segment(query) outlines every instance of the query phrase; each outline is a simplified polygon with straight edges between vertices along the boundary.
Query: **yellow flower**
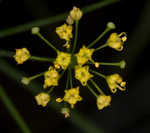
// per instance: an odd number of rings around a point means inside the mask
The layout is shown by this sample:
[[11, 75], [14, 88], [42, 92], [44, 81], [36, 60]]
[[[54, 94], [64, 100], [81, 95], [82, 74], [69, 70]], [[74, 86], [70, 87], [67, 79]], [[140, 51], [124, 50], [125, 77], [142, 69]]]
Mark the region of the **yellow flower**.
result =
[[77, 63], [80, 65], [82, 65], [86, 63], [87, 61], [91, 60], [92, 62], [92, 55], [94, 51], [94, 49], [89, 49], [84, 46], [83, 46], [76, 55], [77, 59]]
[[56, 32], [60, 38], [65, 40], [68, 41], [73, 37], [72, 32], [72, 26], [70, 25], [64, 24], [61, 26], [56, 28]]
[[117, 89], [117, 88], [121, 90], [122, 91], [126, 90], [126, 86], [125, 88], [126, 84], [126, 82], [124, 82], [122, 78], [119, 74], [113, 74], [111, 75], [106, 77], [106, 80], [110, 89], [112, 93], [116, 93]]
[[65, 102], [68, 102], [71, 106], [71, 108], [74, 108], [74, 106], [77, 102], [82, 100], [82, 98], [79, 94], [79, 87], [75, 88], [72, 88], [68, 90], [65, 90], [65, 94], [64, 98], [63, 98]]
[[22, 64], [29, 59], [31, 55], [30, 54], [28, 50], [26, 49], [28, 48], [23, 48], [21, 49], [16, 49], [16, 54], [14, 56], [15, 59], [18, 64]]
[[83, 86], [86, 86], [88, 80], [93, 77], [93, 75], [89, 73], [89, 66], [83, 66], [85, 67], [77, 66], [75, 68], [75, 78], [79, 80]]
[[73, 19], [73, 20], [77, 21], [80, 20], [83, 15], [83, 12], [78, 8], [74, 6], [72, 10], [70, 11], [70, 15]]
[[126, 33], [122, 32], [122, 33], [118, 35], [117, 33], [112, 33], [108, 39], [106, 43], [108, 46], [118, 51], [122, 51], [123, 49], [123, 45], [126, 40], [127, 40]]
[[46, 88], [52, 86], [57, 86], [58, 84], [59, 77], [59, 73], [52, 67], [51, 66], [47, 72], [45, 72], [44, 77], [45, 78], [43, 87]]
[[50, 95], [46, 93], [42, 92], [43, 93], [39, 93], [39, 94], [35, 96], [35, 99], [38, 105], [40, 105], [44, 107], [46, 107], [48, 103], [50, 100]]
[[97, 104], [98, 110], [101, 110], [105, 107], [109, 106], [111, 101], [111, 97], [109, 96], [103, 95], [99, 95], [97, 99]]
[[71, 54], [63, 52], [57, 52], [57, 57], [54, 63], [54, 66], [57, 68], [61, 67], [61, 68], [65, 70], [68, 66], [70, 64], [71, 58]]
[[62, 98], [58, 98], [57, 97], [56, 102], [60, 103], [64, 100]]

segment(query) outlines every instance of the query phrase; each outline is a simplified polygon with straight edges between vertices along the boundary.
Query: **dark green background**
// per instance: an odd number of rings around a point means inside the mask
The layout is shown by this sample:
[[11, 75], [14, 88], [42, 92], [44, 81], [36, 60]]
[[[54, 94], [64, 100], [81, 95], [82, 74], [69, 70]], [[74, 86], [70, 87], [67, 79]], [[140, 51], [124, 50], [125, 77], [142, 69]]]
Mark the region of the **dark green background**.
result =
[[[75, 110], [81, 112], [91, 120], [97, 127], [102, 128], [105, 133], [148, 133], [150, 130], [150, 102], [149, 98], [150, 90], [149, 84], [150, 80], [149, 67], [149, 60], [150, 24], [150, 0], [144, 0], [134, 1], [130, 0], [123, 0], [117, 3], [107, 6], [90, 13], [84, 15], [79, 26], [79, 38], [78, 49], [83, 44], [88, 44], [98, 36], [105, 28], [106, 23], [109, 21], [113, 21], [117, 27], [116, 32], [120, 33], [123, 31], [127, 33], [128, 39], [123, 52], [119, 53], [111, 49], [107, 48], [93, 56], [98, 60], [108, 62], [124, 59], [128, 62], [127, 68], [123, 71], [117, 68], [111, 67], [102, 67], [101, 71], [106, 74], [117, 72], [121, 73], [128, 83], [126, 92], [119, 92], [113, 96], [112, 105], [102, 111], [98, 111], [95, 104], [95, 100], [89, 92], [85, 90], [80, 91], [84, 97], [84, 101], [76, 106]], [[37, 106], [32, 95], [6, 75], [4, 71], [0, 71], [0, 82], [6, 90], [6, 91], [31, 129], [33, 133], [39, 133], [44, 132], [55, 133], [62, 132], [69, 133], [84, 132], [73, 124], [63, 118], [59, 111], [49, 108], [42, 108]], [[0, 29], [4, 29], [12, 27], [32, 21], [44, 18], [68, 11], [75, 5], [79, 7], [83, 7], [100, 1], [101, 0], [74, 0], [66, 1], [57, 0], [53, 1], [49, 0], [0, 0]], [[27, 47], [33, 55], [54, 57], [55, 55], [40, 39], [30, 34], [30, 31], [29, 31], [2, 38], [0, 38], [0, 49], [15, 51], [15, 48]], [[10, 116], [2, 103], [0, 103], [0, 132], [4, 132], [19, 133], [20, 131], [16, 124]], [[39, 72], [45, 71], [49, 65], [48, 63], [29, 62], [19, 66], [12, 59], [4, 58], [7, 61], [13, 66], [29, 75], [33, 75]], [[41, 31], [44, 36], [58, 47], [62, 45], [63, 41], [60, 41], [55, 32], [56, 27], [64, 23], [63, 21], [42, 27]], [[102, 79], [101, 81], [104, 91], [108, 94], [110, 94], [105, 83]], [[64, 84], [55, 92], [60, 96], [63, 91]], [[103, 44], [106, 40], [109, 34], [107, 34], [98, 45]], [[38, 82], [42, 82], [42, 80], [38, 80]], [[94, 80], [99, 81], [99, 78]]]

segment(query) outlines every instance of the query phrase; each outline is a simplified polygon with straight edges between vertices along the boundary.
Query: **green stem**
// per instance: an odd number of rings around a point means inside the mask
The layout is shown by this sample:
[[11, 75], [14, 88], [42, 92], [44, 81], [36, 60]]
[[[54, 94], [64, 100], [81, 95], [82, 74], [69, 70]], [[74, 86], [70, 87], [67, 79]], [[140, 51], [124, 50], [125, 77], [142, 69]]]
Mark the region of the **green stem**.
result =
[[51, 87], [47, 93], [49, 94], [54, 90], [54, 86], [52, 87]]
[[97, 98], [98, 96], [88, 84], [87, 83], [87, 87], [92, 94]]
[[69, 85], [69, 74], [70, 76], [69, 71], [68, 69], [67, 74], [67, 78], [66, 85], [66, 89], [68, 89]]
[[60, 51], [52, 45], [47, 39], [45, 39], [44, 35], [43, 37], [40, 33], [36, 34], [47, 44], [49, 45], [47, 46], [49, 46], [54, 50], [57, 52]]
[[89, 48], [90, 48], [100, 40], [105, 34], [111, 30], [110, 28], [107, 28], [103, 31], [105, 32], [101, 32], [103, 33], [99, 35], [96, 40], [95, 40], [90, 44], [86, 47]]
[[75, 21], [75, 34], [73, 47], [72, 54], [74, 53], [76, 47], [78, 34], [78, 27], [79, 21]]
[[113, 66], [119, 66], [120, 68], [120, 62], [114, 63], [110, 63], [100, 62], [100, 65]]
[[108, 46], [109, 45], [106, 44], [102, 45], [95, 49], [95, 51], [97, 51], [104, 48]]
[[96, 88], [99, 92], [100, 93], [104, 95], [104, 93], [96, 83], [91, 79], [90, 80], [91, 82]]
[[106, 76], [100, 73], [93, 70], [90, 70], [92, 73], [97, 75], [105, 79], [106, 79]]
[[72, 77], [72, 72], [70, 67], [67, 69], [69, 69], [69, 73], [70, 77], [69, 75], [70, 81], [70, 87], [73, 88]]
[[42, 73], [34, 75], [35, 76], [28, 77], [29, 80], [32, 80], [37, 78], [43, 76], [45, 72], [42, 72]]
[[16, 122], [17, 123], [19, 127], [22, 132], [23, 133], [31, 133], [30, 129], [29, 128], [19, 113], [12, 102], [11, 101], [2, 87], [0, 85], [0, 98], [2, 102], [3, 102], [7, 109], [10, 114]]
[[52, 58], [42, 57], [32, 56], [31, 55], [30, 60], [41, 61], [48, 62], [52, 62], [56, 59]]

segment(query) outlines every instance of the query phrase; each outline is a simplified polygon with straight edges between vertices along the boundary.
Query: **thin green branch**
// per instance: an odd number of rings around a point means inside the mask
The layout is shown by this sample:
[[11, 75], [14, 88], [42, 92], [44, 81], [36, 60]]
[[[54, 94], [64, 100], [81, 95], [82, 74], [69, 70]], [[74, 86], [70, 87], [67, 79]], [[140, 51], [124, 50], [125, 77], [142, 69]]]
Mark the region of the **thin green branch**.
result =
[[75, 34], [73, 46], [72, 55], [74, 52], [76, 47], [78, 34], [78, 27], [79, 21], [75, 21]]
[[98, 96], [91, 87], [87, 84], [87, 87], [92, 94], [97, 98]]
[[[30, 22], [25, 24], [19, 25], [18, 26], [6, 29], [0, 31], [0, 38], [6, 37], [12, 35], [23, 32], [29, 30], [33, 27], [37, 26], [39, 27], [48, 25], [61, 21], [65, 20], [67, 15], [68, 15], [68, 11], [67, 13], [65, 13], [53, 16], [48, 18], [35, 21]], [[103, 0], [105, 1], [101, 1], [94, 4], [89, 5], [81, 9], [84, 13], [88, 13], [96, 10], [106, 6], [120, 1], [121, 0]]]
[[55, 46], [51, 44], [44, 36], [39, 33], [37, 35], [49, 46], [54, 50], [57, 52], [60, 51], [55, 47], [53, 47]]
[[70, 83], [70, 87], [73, 88], [72, 77], [72, 72], [70, 67], [68, 68], [69, 70], [69, 75]]
[[95, 52], [108, 46], [109, 45], [106, 44], [102, 45], [95, 49]]
[[90, 79], [91, 83], [95, 86], [98, 92], [104, 95], [104, 93], [100, 88], [94, 81], [95, 80]]
[[[99, 35], [92, 43], [87, 46], [87, 48], [90, 48], [100, 40], [105, 34], [111, 30], [110, 28], [107, 28], [103, 31], [105, 32], [101, 32], [103, 33]], [[99, 49], [100, 49], [100, 48], [99, 47]]]
[[32, 60], [46, 62], [52, 62], [56, 59], [53, 58], [43, 57], [34, 56], [32, 56], [28, 59]]
[[91, 73], [92, 71], [92, 73], [105, 79], [106, 79], [106, 76], [100, 73], [93, 70], [90, 70]]
[[30, 129], [29, 128], [19, 113], [12, 102], [7, 95], [3, 88], [0, 86], [0, 98], [1, 100], [4, 104], [8, 111], [12, 117], [16, 122], [22, 132], [23, 133], [31, 133]]
[[69, 72], [69, 68], [67, 71], [67, 78], [66, 85], [66, 89], [70, 88], [69, 87], [69, 74], [70, 76]]

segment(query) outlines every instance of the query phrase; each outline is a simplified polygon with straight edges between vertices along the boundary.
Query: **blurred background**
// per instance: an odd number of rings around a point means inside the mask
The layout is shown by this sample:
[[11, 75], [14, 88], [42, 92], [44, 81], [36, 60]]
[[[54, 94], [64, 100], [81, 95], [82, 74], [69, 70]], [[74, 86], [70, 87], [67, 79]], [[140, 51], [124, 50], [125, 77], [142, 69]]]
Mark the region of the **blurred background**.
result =
[[[128, 0], [122, 0], [119, 2], [115, 2], [84, 15], [79, 25], [79, 30], [78, 49], [83, 44], [88, 44], [94, 40], [100, 33], [104, 31], [107, 22], [111, 21], [115, 23], [117, 27], [115, 31], [119, 33], [123, 31], [127, 33], [128, 37], [128, 41], [126, 42], [124, 52], [117, 52], [109, 48], [104, 49], [94, 55], [96, 60], [99, 60], [105, 62], [112, 62], [119, 61], [123, 59], [127, 60], [127, 67], [124, 71], [118, 68], [105, 66], [101, 68], [101, 73], [108, 74], [119, 72], [127, 81], [127, 91], [118, 93], [112, 96], [113, 100], [111, 106], [101, 111], [97, 110], [94, 97], [89, 92], [84, 89], [81, 91], [84, 101], [77, 105], [71, 119], [65, 119], [59, 112], [59, 110], [50, 107], [44, 108], [37, 106], [33, 96], [27, 89], [27, 88], [18, 83], [20, 74], [32, 75], [44, 71], [49, 67], [49, 63], [43, 63], [31, 61], [28, 62], [23, 65], [16, 65], [16, 62], [12, 58], [0, 57], [0, 83], [3, 87], [14, 104], [30, 128], [33, 133], [39, 133], [43, 132], [56, 133], [60, 132], [71, 133], [131, 133], [150, 133], [150, 98], [149, 100], [150, 89], [149, 85], [150, 81], [149, 61], [150, 23], [150, 0], [144, 0], [134, 1]], [[37, 20], [43, 19], [70, 11], [74, 5], [81, 8], [106, 0], [76, 0], [64, 1], [57, 0], [53, 1], [47, 0], [0, 0], [0, 12], [1, 16], [0, 21], [0, 32], [6, 29]], [[52, 57], [55, 57], [55, 53], [51, 52], [52, 50], [47, 47], [38, 37], [32, 35], [28, 29], [27, 31], [3, 37], [1, 33], [0, 42], [0, 50], [3, 50], [15, 52], [16, 47], [17, 48], [27, 47], [32, 55]], [[0, 101], [0, 131], [6, 133], [20, 133], [20, 130], [6, 109], [4, 104]], [[41, 26], [41, 33], [49, 40], [59, 48], [64, 42], [58, 38], [54, 29], [64, 23], [64, 21], [59, 21], [55, 23]], [[111, 94], [103, 80], [95, 79], [101, 85], [106, 94]], [[56, 95], [59, 95], [63, 94], [64, 85], [62, 80], [60, 90], [55, 91]], [[97, 45], [103, 44], [109, 36], [108, 33]], [[11, 70], [17, 70], [16, 76]], [[11, 77], [18, 77], [17, 81]], [[36, 80], [39, 83], [44, 81], [40, 80]], [[85, 121], [90, 123], [86, 124], [85, 125]]]

